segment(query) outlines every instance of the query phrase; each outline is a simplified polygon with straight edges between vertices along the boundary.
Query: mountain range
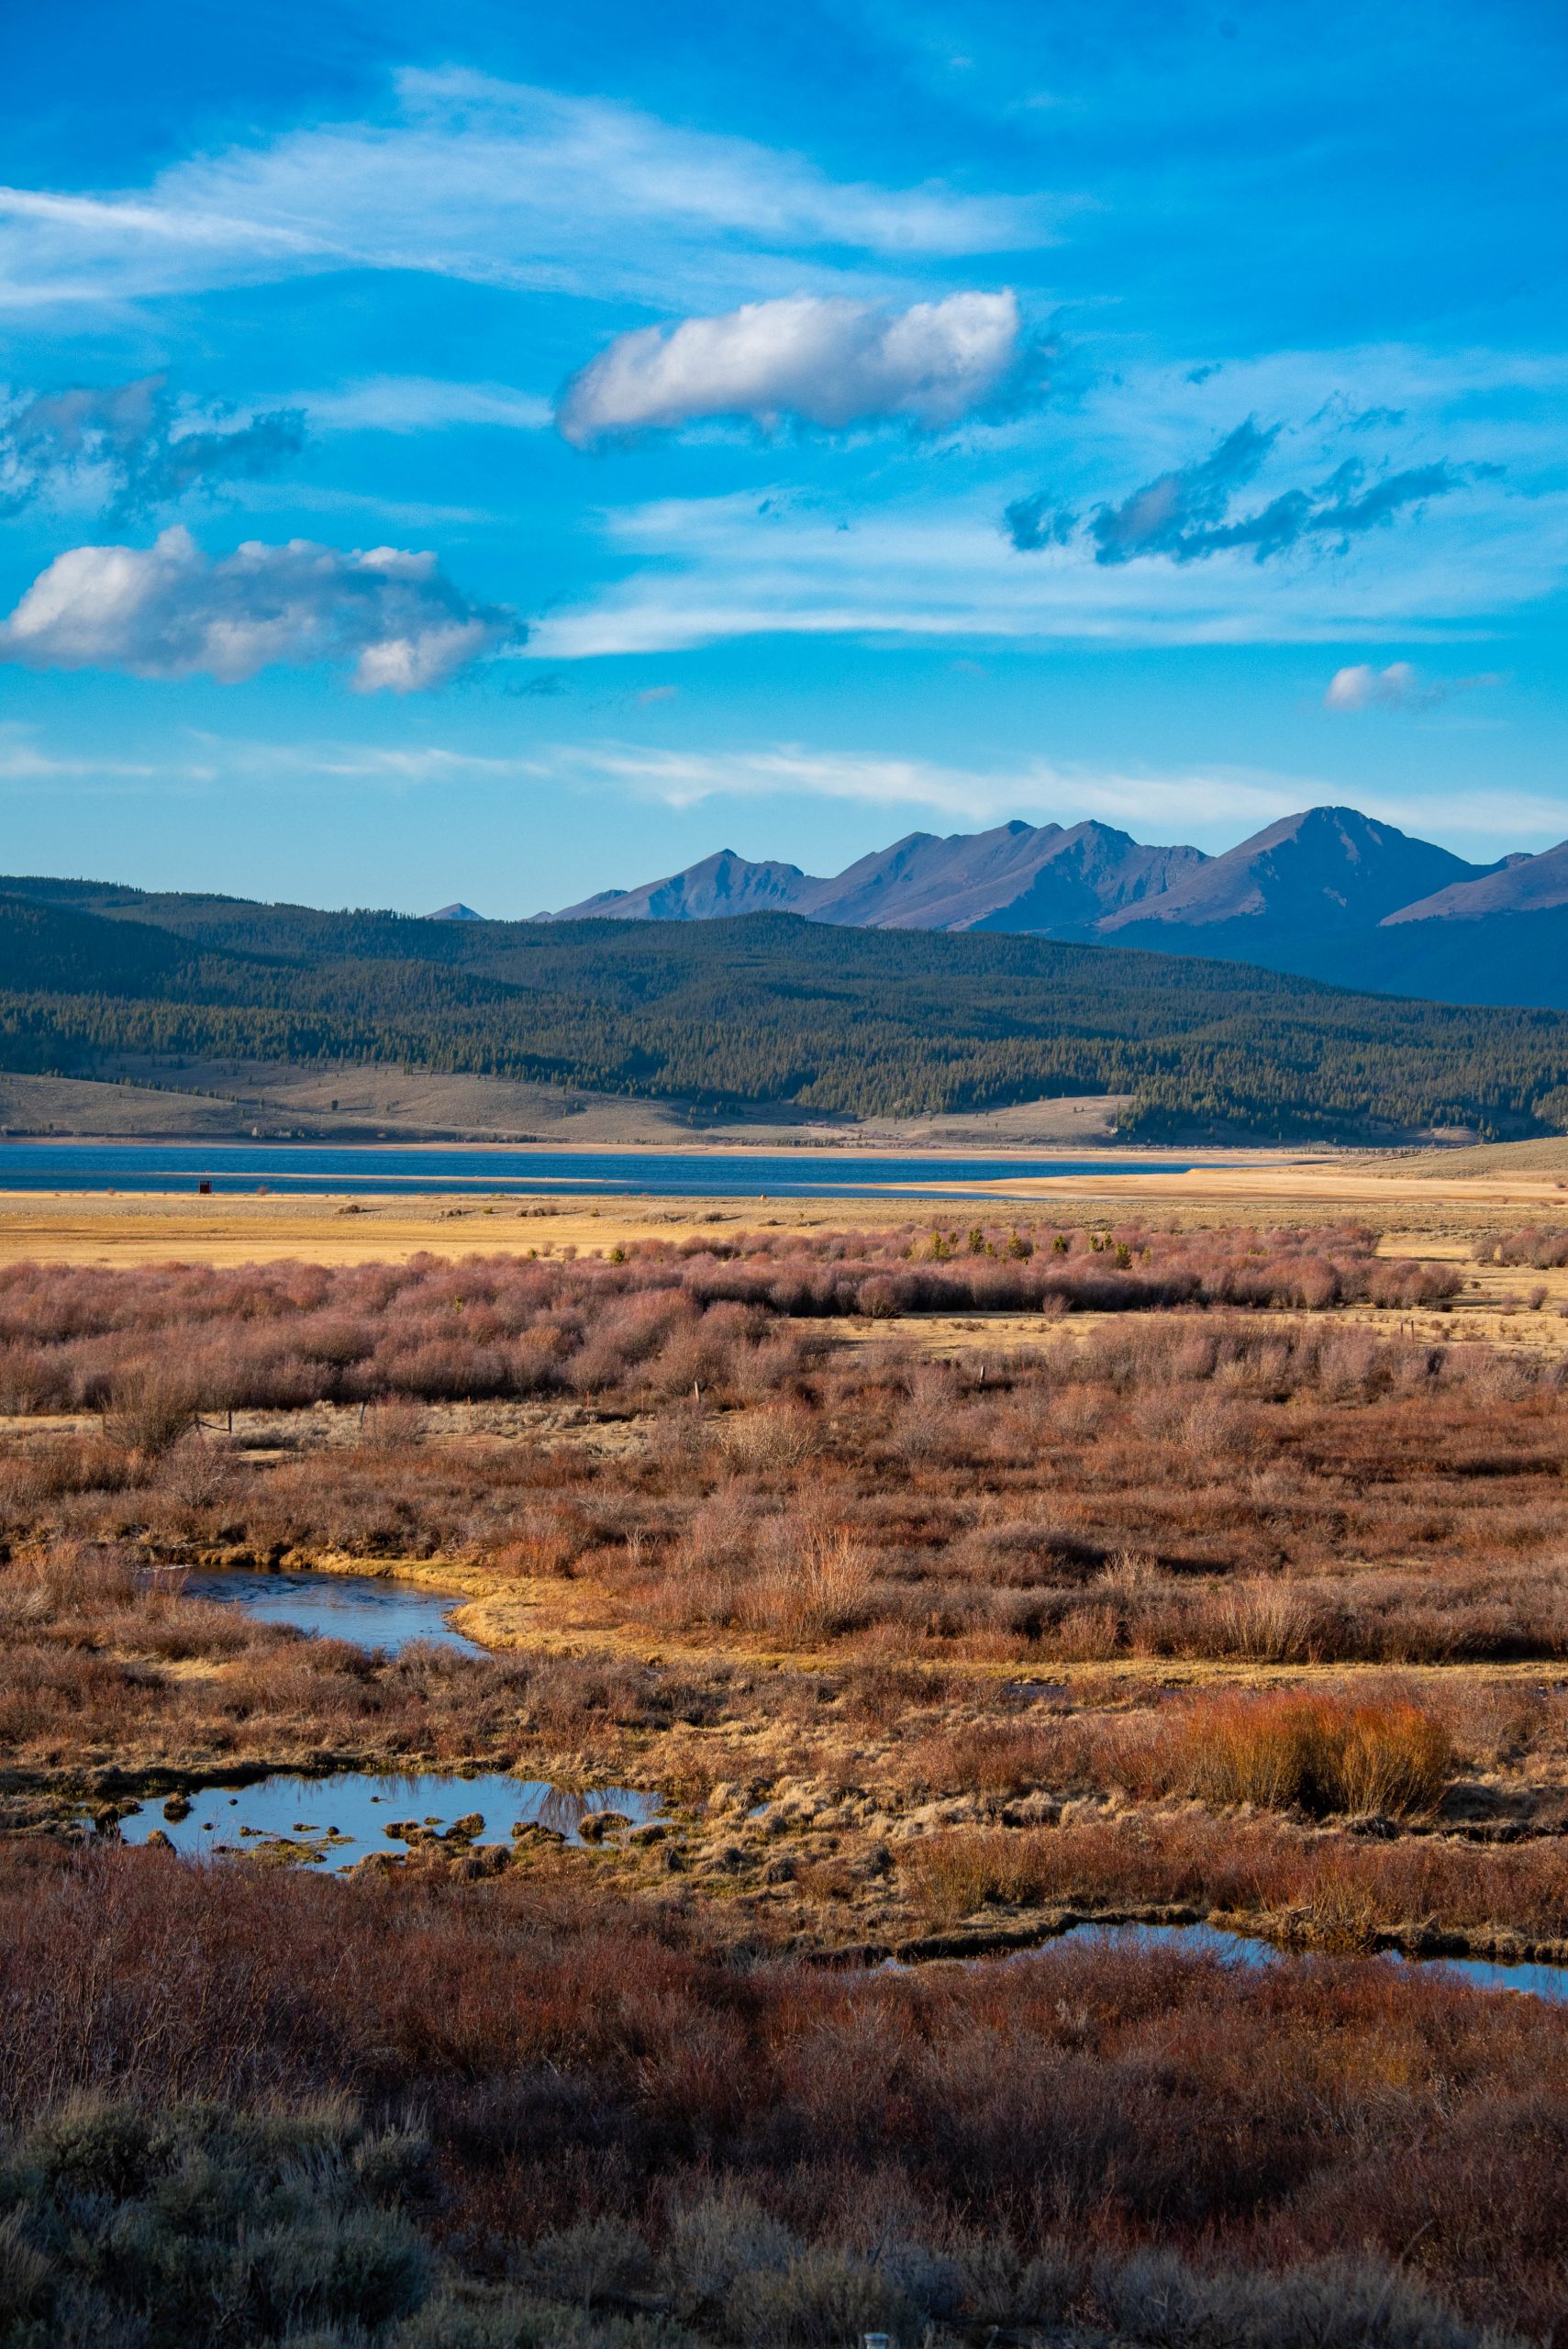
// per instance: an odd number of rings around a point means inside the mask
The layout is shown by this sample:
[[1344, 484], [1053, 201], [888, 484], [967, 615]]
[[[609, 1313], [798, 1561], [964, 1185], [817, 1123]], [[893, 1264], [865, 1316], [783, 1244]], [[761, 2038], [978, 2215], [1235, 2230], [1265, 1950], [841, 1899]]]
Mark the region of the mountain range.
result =
[[689, 1124], [736, 1117], [898, 1119], [1086, 1096], [1117, 1096], [1120, 1136], [1396, 1141], [1458, 1130], [1496, 1138], [1568, 1131], [1568, 1012], [1413, 1001], [1222, 960], [991, 931], [824, 923], [771, 909], [730, 919], [492, 922], [450, 907], [425, 919], [368, 909], [336, 911], [54, 876], [0, 876], [0, 1068], [18, 1078], [109, 1083], [188, 1096], [204, 1133], [214, 1097], [235, 1108], [259, 1068], [302, 1070], [333, 1111], [370, 1066], [442, 1078], [474, 1076], [673, 1103]]
[[1242, 962], [1355, 985], [1458, 1001], [1568, 1007], [1568, 844], [1482, 866], [1348, 807], [1318, 807], [1280, 820], [1218, 856], [1189, 846], [1149, 846], [1100, 821], [1035, 826], [1018, 820], [975, 834], [915, 833], [827, 878], [779, 861], [751, 862], [728, 850], [639, 888], [605, 892], [541, 919], [699, 921], [757, 911], [790, 911], [817, 922], [859, 927], [1010, 933]]

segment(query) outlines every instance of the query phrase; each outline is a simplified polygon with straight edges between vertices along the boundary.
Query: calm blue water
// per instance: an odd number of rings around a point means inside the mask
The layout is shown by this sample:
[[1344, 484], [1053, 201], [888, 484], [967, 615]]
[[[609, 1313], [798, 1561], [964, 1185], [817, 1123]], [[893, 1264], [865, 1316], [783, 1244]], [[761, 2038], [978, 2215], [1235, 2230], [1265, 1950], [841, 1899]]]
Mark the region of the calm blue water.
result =
[[393, 1777], [350, 1772], [317, 1778], [279, 1774], [242, 1787], [206, 1787], [191, 1794], [188, 1817], [170, 1820], [161, 1798], [145, 1802], [120, 1822], [123, 1841], [138, 1845], [161, 1830], [183, 1854], [205, 1857], [249, 1854], [279, 1838], [305, 1845], [310, 1861], [339, 1873], [376, 1850], [405, 1857], [406, 1839], [388, 1831], [414, 1820], [440, 1831], [475, 1813], [484, 1821], [477, 1841], [506, 1843], [514, 1825], [543, 1824], [581, 1843], [583, 1821], [598, 1812], [614, 1811], [639, 1825], [662, 1814], [662, 1798], [646, 1791], [612, 1787], [580, 1793], [495, 1774], [462, 1776], [436, 1773]]
[[[1149, 1162], [1108, 1157], [1060, 1158], [901, 1156], [863, 1150], [802, 1149], [786, 1152], [402, 1148], [394, 1145], [343, 1148], [294, 1143], [207, 1144], [104, 1144], [0, 1141], [0, 1190], [78, 1192], [195, 1190], [200, 1180], [210, 1180], [215, 1193], [252, 1193], [261, 1186], [284, 1194], [406, 1196], [433, 1193], [541, 1197], [557, 1193], [728, 1197], [860, 1197], [894, 1190], [1018, 1185], [1042, 1178], [1091, 1177], [1146, 1171]], [[1162, 1171], [1185, 1173], [1188, 1165], [1161, 1161]]]
[[[1036, 1949], [1018, 1954], [1023, 1960], [1042, 1955], [1071, 1942], [1088, 1940], [1115, 1948], [1140, 1950], [1169, 1947], [1213, 1955], [1229, 1965], [1259, 1965], [1285, 1962], [1288, 1954], [1269, 1942], [1240, 1935], [1201, 1923], [1186, 1926], [1086, 1924], [1077, 1926]], [[1408, 1959], [1394, 1952], [1371, 1962], [1429, 1968], [1436, 1965], [1478, 1987], [1527, 1993], [1552, 2002], [1568, 2001], [1568, 1967], [1542, 1963], [1503, 1964], [1473, 1958]]]
[[189, 1575], [183, 1586], [184, 1595], [238, 1606], [255, 1619], [394, 1653], [414, 1642], [430, 1642], [476, 1657], [487, 1652], [447, 1625], [447, 1610], [461, 1601], [461, 1593], [432, 1591], [422, 1585], [375, 1576], [236, 1568]]

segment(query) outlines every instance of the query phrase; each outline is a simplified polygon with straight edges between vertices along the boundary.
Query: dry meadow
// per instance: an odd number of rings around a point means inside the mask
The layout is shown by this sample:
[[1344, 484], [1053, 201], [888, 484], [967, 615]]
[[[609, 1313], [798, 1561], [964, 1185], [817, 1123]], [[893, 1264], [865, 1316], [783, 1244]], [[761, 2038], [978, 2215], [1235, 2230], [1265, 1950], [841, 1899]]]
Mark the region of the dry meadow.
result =
[[[397, 2342], [833, 2343], [881, 2329], [906, 2342], [1562, 2343], [1568, 2266], [1557, 2184], [1568, 2142], [1568, 2011], [1378, 1954], [1568, 1962], [1568, 1228], [1454, 1208], [1385, 1230], [1352, 1201], [1285, 1222], [1084, 1205], [1058, 1220], [986, 1201], [844, 1217], [654, 1210], [572, 1239], [562, 1217], [464, 1231], [465, 1252], [95, 1264], [15, 1258], [0, 1268], [0, 1801], [6, 2125], [29, 2145], [73, 2097], [90, 2135], [202, 2101], [231, 2114], [333, 2110], [419, 2136], [419, 2229], [450, 2290], [386, 2317]], [[658, 1790], [657, 1824], [605, 1821], [592, 1843], [435, 1834], [328, 1883], [277, 1851], [199, 1865], [119, 1841], [128, 1808], [264, 1771], [483, 1769]], [[400, 1576], [447, 1593], [479, 1656], [423, 1643], [388, 1653], [265, 1626], [185, 1588], [188, 1575], [237, 1565]], [[1227, 1967], [1200, 1946], [1116, 1947], [1062, 1931], [1091, 1921], [1221, 1925], [1283, 1952], [1277, 1964]]]

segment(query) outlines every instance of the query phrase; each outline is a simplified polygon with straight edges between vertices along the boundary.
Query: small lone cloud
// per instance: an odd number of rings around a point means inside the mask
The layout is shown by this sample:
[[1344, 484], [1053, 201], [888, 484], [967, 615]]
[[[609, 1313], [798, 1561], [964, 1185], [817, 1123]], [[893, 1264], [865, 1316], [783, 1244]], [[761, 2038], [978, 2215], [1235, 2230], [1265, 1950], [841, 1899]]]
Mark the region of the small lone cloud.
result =
[[1396, 662], [1380, 670], [1368, 663], [1348, 665], [1336, 672], [1323, 696], [1323, 707], [1339, 714], [1356, 714], [1371, 709], [1404, 710], [1430, 708], [1453, 694], [1472, 691], [1501, 683], [1498, 673], [1483, 673], [1453, 679], [1422, 679], [1410, 662]]
[[636, 692], [633, 697], [635, 704], [639, 707], [645, 707], [673, 699], [678, 696], [679, 688], [671, 683], [647, 686]]
[[1375, 707], [1400, 708], [1438, 697], [1421, 685], [1413, 665], [1400, 661], [1379, 670], [1366, 663], [1345, 666], [1335, 674], [1323, 696], [1324, 707], [1339, 713], [1354, 713]]

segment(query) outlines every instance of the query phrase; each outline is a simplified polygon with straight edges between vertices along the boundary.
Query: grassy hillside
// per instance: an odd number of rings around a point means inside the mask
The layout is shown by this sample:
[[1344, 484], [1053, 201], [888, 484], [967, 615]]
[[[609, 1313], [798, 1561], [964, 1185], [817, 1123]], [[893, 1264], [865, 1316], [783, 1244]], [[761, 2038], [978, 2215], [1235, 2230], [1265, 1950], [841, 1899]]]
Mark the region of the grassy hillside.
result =
[[722, 1108], [770, 1102], [874, 1117], [982, 1108], [1054, 1093], [1118, 1091], [1134, 1097], [1123, 1130], [1149, 1138], [1205, 1129], [1275, 1137], [1344, 1138], [1445, 1123], [1521, 1136], [1568, 1130], [1568, 1016], [1456, 1007], [1362, 995], [1250, 967], [1013, 937], [826, 929], [788, 915], [698, 924], [440, 924], [377, 912], [330, 913], [221, 898], [147, 895], [95, 884], [0, 881], [0, 1066], [85, 1074], [117, 1052], [384, 1062], [439, 1071], [501, 1074]]

